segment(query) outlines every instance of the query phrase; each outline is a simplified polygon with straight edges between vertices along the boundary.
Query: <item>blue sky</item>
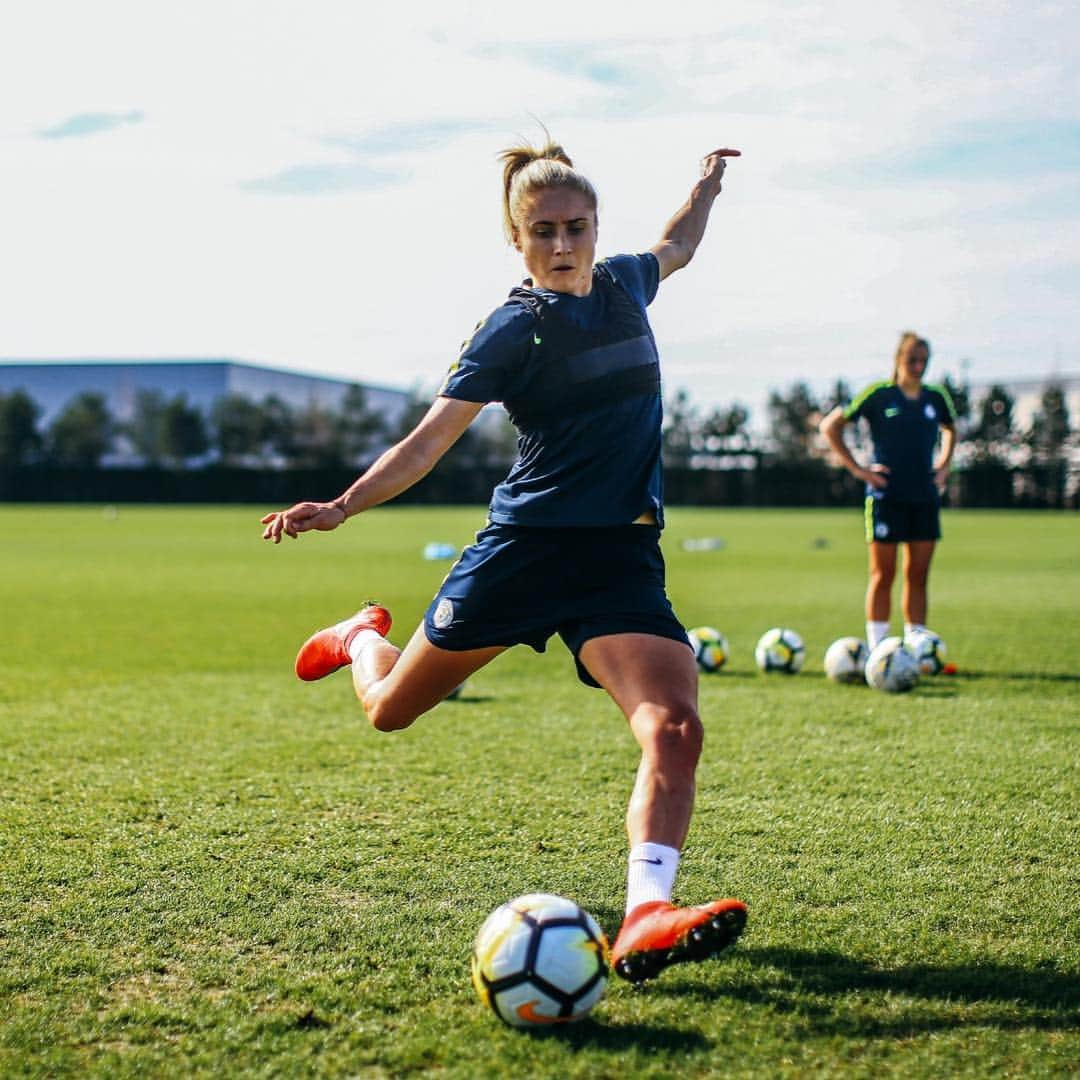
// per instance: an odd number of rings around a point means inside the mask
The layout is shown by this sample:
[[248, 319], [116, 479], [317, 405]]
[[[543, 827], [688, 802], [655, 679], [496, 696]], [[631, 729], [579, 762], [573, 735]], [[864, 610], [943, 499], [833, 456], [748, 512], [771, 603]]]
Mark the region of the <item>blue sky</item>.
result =
[[0, 357], [222, 356], [398, 386], [434, 387], [473, 323], [499, 304], [521, 269], [501, 238], [497, 151], [546, 124], [593, 180], [601, 195], [601, 253], [646, 249], [688, 193], [701, 155], [718, 144], [740, 147], [698, 258], [664, 285], [652, 311], [669, 389], [684, 385], [704, 408], [740, 400], [760, 415], [768, 390], [802, 378], [823, 391], [840, 376], [857, 385], [883, 374], [899, 331], [913, 327], [932, 340], [935, 373], [967, 371], [978, 381], [1080, 371], [1080, 74], [1080, 9], [1065, 3], [786, 2], [469, 4], [401, 3], [376, 15], [358, 3], [197, 0], [183, 5], [43, 0], [0, 13], [0, 163], [5, 179], [0, 270]]

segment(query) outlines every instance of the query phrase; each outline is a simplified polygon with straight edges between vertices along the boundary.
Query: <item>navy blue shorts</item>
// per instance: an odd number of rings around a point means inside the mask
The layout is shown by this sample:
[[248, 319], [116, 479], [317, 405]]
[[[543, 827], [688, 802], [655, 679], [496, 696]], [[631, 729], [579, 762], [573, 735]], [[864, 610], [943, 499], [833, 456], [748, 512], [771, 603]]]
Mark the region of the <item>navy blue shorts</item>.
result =
[[866, 539], [868, 543], [876, 542], [893, 543], [913, 541], [935, 541], [941, 538], [939, 506], [937, 502], [908, 503], [867, 496], [865, 510]]
[[427, 639], [437, 647], [453, 651], [522, 644], [544, 653], [549, 638], [557, 632], [575, 658], [579, 677], [587, 686], [599, 686], [578, 659], [581, 648], [591, 638], [621, 633], [643, 633], [688, 643], [685, 630], [675, 616], [665, 592], [665, 566], [659, 546], [659, 529], [653, 525], [631, 525], [597, 528], [542, 528], [491, 524], [477, 534], [476, 542], [464, 550], [426, 612], [424, 626]]

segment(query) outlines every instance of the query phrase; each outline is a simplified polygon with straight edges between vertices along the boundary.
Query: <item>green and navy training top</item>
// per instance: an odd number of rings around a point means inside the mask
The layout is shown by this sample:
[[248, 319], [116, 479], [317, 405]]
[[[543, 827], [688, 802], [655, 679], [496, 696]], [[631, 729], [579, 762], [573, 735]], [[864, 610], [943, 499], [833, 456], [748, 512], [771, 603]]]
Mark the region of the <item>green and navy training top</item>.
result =
[[953, 427], [957, 415], [948, 391], [940, 385], [924, 384], [917, 399], [909, 399], [895, 383], [882, 381], [870, 385], [854, 398], [844, 411], [844, 419], [850, 421], [864, 418], [868, 421], [872, 437], [874, 462], [889, 467], [887, 487], [880, 491], [868, 485], [866, 495], [901, 502], [937, 502], [938, 494], [933, 475], [933, 455], [941, 426]]
[[518, 456], [507, 476], [494, 490], [488, 511], [492, 523], [555, 527], [624, 525], [650, 510], [662, 526], [661, 420], [662, 410], [658, 353], [645, 310], [659, 288], [659, 266], [654, 254], [613, 256], [594, 265], [591, 293], [583, 297], [533, 287], [530, 280], [512, 290], [506, 302], [480, 323], [448, 374], [440, 395], [470, 402], [502, 402], [518, 432]]

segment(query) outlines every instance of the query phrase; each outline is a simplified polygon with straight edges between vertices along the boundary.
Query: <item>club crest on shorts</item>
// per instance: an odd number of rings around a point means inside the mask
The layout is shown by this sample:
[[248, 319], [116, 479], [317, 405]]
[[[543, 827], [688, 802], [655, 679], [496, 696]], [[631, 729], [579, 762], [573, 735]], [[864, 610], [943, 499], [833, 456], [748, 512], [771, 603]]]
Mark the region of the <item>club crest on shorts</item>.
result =
[[453, 603], [449, 598], [444, 598], [439, 601], [433, 616], [433, 623], [436, 628], [440, 629], [444, 629], [450, 626], [453, 621], [455, 613]]
[[879, 538], [883, 538], [887, 536], [889, 532], [888, 524], [880, 522], [875, 525], [874, 530], [875, 536]]

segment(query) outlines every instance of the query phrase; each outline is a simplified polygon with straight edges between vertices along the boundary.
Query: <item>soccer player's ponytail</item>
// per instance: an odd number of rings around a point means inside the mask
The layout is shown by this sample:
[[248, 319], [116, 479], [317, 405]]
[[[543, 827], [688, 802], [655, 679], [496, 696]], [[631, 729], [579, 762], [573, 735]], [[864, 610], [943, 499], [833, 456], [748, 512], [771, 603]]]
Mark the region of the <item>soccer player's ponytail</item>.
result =
[[574, 169], [572, 161], [564, 149], [548, 137], [547, 143], [539, 149], [527, 144], [512, 147], [500, 152], [499, 159], [503, 165], [503, 220], [505, 233], [509, 242], [515, 245], [518, 234], [518, 220], [523, 202], [535, 192], [549, 188], [567, 187], [581, 192], [589, 201], [595, 214], [598, 204], [596, 192], [589, 180]]

